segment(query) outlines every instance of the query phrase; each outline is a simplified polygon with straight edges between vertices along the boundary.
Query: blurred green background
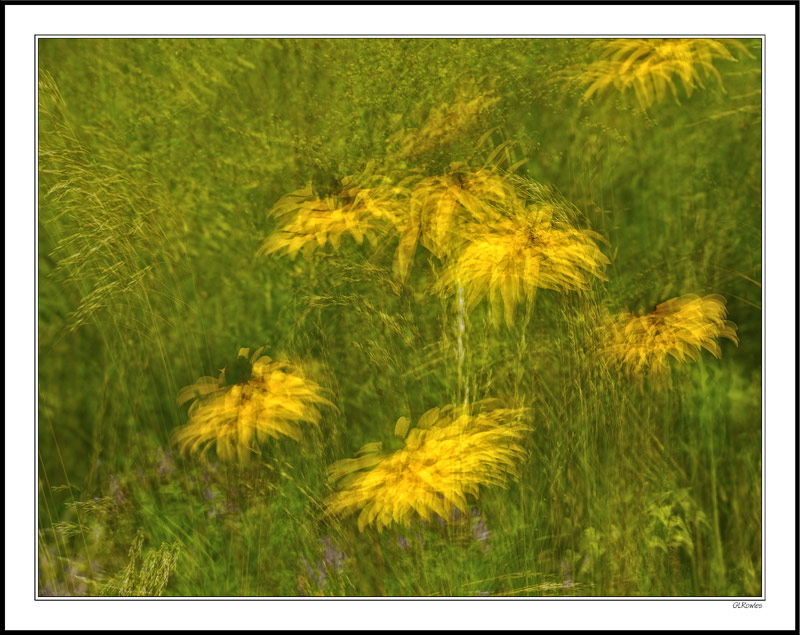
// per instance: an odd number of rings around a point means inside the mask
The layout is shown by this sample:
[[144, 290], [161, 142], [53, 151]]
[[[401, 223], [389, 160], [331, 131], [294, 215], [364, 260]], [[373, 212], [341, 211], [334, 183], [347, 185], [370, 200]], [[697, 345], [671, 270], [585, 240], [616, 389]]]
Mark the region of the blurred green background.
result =
[[[761, 40], [741, 40], [748, 53], [730, 46], [736, 60], [716, 60], [724, 89], [711, 78], [688, 97], [677, 79], [679, 103], [670, 96], [643, 110], [632, 91], [612, 91], [583, 102], [583, 91], [561, 78], [598, 57], [592, 41], [559, 39], [39, 39], [39, 591], [41, 595], [394, 595], [757, 596], [761, 594]], [[330, 491], [324, 469], [369, 442], [389, 439], [396, 419], [459, 399], [452, 299], [429, 292], [441, 263], [420, 247], [407, 285], [392, 278], [392, 241], [375, 250], [345, 237], [339, 250], [319, 249], [310, 260], [255, 256], [275, 224], [267, 214], [278, 199], [322, 173], [340, 178], [386, 156], [393, 131], [418, 127], [431, 108], [458, 101], [466, 87], [498, 98], [463, 134], [447, 140], [409, 166], [434, 174], [450, 161], [480, 162], [486, 153], [476, 142], [488, 132], [491, 145], [509, 141], [513, 159], [529, 159], [516, 173], [556, 189], [583, 214], [582, 224], [607, 238], [608, 280], [582, 295], [539, 291], [531, 321], [494, 330], [482, 305], [468, 318], [465, 370], [475, 396], [494, 396], [530, 409], [531, 433], [520, 480], [507, 490], [485, 488], [468, 517], [388, 531], [357, 531], [354, 519], [325, 520], [320, 503]], [[302, 362], [337, 404], [300, 444], [287, 439], [266, 444], [258, 461], [243, 467], [179, 456], [169, 444], [170, 431], [186, 421], [186, 409], [175, 406], [177, 391], [204, 375], [215, 375], [240, 347]], [[687, 293], [723, 295], [741, 343], [722, 342], [722, 358], [674, 366], [666, 384], [627, 382], [589, 363], [593, 321], [602, 311], [652, 311], [659, 302]]]

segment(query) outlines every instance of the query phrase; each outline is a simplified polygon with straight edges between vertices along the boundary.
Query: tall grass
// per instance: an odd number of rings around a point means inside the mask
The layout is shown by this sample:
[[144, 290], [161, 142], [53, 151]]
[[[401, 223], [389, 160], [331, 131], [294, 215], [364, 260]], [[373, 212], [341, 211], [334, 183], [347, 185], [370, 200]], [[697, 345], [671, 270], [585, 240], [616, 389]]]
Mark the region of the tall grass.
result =
[[[761, 593], [761, 202], [760, 42], [743, 40], [730, 59], [713, 60], [726, 91], [713, 81], [680, 98], [641, 103], [632, 92], [610, 90], [589, 96], [571, 78], [597, 60], [596, 43], [580, 40], [296, 40], [42, 39], [39, 54], [39, 595], [282, 596], [286, 595], [509, 596], [755, 596]], [[310, 184], [315, 193], [331, 191], [345, 175], [359, 174], [371, 160], [389, 180], [442, 176], [454, 162], [483, 167], [558, 201], [570, 226], [600, 233], [609, 265], [582, 290], [541, 289], [519, 299], [513, 321], [501, 320], [488, 298], [467, 311], [462, 290], [438, 284], [454, 259], [423, 241], [416, 245], [404, 279], [395, 266], [404, 226], [389, 224], [373, 245], [345, 233], [338, 247], [319, 246], [309, 258], [259, 252], [281, 221], [268, 213], [282, 196]], [[526, 411], [525, 457], [507, 488], [483, 486], [466, 511], [378, 531], [324, 511], [334, 487], [325, 470], [371, 442], [396, 447], [395, 421], [447, 404], [475, 403], [487, 397]], [[266, 345], [266, 355], [293, 360], [335, 403], [301, 440], [271, 439], [245, 465], [179, 454], [169, 437], [189, 416], [175, 396], [202, 376], [217, 376], [240, 348]], [[646, 314], [670, 297], [721, 294], [738, 329], [739, 346], [723, 341], [721, 360], [704, 351], [697, 362], [671, 364], [662, 376], [631, 377], [603, 361], [597, 331], [608, 315], [627, 310]]]

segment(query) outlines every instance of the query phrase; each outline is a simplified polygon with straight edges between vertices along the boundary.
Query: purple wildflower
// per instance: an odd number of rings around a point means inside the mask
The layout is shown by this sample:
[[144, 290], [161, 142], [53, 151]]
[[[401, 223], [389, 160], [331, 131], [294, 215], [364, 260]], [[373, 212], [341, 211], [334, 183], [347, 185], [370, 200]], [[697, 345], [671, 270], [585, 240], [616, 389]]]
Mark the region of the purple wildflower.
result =
[[474, 524], [472, 528], [472, 533], [473, 539], [480, 543], [487, 548], [490, 535], [490, 532], [486, 523], [481, 517]]
[[338, 572], [341, 572], [344, 568], [346, 557], [344, 553], [338, 550], [338, 548], [331, 538], [327, 537], [323, 537], [320, 541], [324, 549], [323, 561], [325, 566]]
[[304, 568], [307, 577], [306, 579], [314, 582], [319, 587], [324, 588], [327, 577], [325, 570], [321, 562], [318, 562], [315, 570], [306, 558], [301, 558], [300, 562]]
[[156, 466], [157, 471], [160, 477], [167, 477], [175, 471], [175, 464], [172, 458], [172, 451], [165, 452], [160, 446], [157, 450], [156, 455], [157, 459]]

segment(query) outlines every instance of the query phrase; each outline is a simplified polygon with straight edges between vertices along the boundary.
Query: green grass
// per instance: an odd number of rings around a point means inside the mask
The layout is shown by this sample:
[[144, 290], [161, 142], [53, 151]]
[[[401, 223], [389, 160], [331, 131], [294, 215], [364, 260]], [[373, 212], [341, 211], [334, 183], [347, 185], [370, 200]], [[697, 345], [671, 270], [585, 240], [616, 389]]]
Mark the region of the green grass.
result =
[[[632, 93], [613, 93], [582, 104], [580, 94], [555, 79], [562, 70], [588, 63], [594, 53], [587, 40], [255, 40], [43, 39], [39, 41], [39, 591], [41, 595], [291, 596], [295, 595], [498, 596], [757, 596], [761, 594], [761, 43], [743, 39], [752, 56], [716, 62], [726, 92], [711, 81], [677, 103], [669, 97], [643, 112]], [[319, 248], [310, 259], [255, 255], [276, 224], [267, 214], [279, 198], [313, 178], [353, 174], [370, 159], [384, 160], [392, 131], [417, 126], [431, 107], [450, 102], [472, 84], [499, 97], [475, 126], [406, 164], [434, 175], [452, 161], [482, 162], [491, 144], [512, 141], [510, 162], [527, 158], [517, 175], [554, 188], [580, 212], [576, 222], [605, 236], [608, 280], [581, 294], [542, 290], [510, 327], [494, 328], [486, 301], [467, 316], [459, 364], [458, 309], [452, 297], [430, 291], [443, 264], [420, 246], [405, 285], [391, 274], [397, 237], [361, 246], [345, 235], [340, 249]], [[325, 468], [373, 441], [389, 441], [398, 416], [416, 418], [431, 407], [462, 401], [468, 388], [472, 400], [492, 396], [528, 410], [527, 458], [510, 488], [484, 488], [466, 518], [359, 533], [355, 520], [324, 517]], [[239, 348], [265, 345], [269, 354], [301, 361], [336, 404], [299, 444], [288, 439], [266, 443], [247, 467], [181, 456], [169, 444], [170, 433], [188, 417], [174, 402], [179, 390], [204, 375], [215, 375]], [[665, 381], [633, 381], [595, 362], [596, 327], [605, 311], [652, 311], [658, 303], [687, 293], [723, 295], [741, 343], [722, 342], [722, 358], [673, 365]], [[482, 134], [494, 129], [487, 146], [477, 147]]]

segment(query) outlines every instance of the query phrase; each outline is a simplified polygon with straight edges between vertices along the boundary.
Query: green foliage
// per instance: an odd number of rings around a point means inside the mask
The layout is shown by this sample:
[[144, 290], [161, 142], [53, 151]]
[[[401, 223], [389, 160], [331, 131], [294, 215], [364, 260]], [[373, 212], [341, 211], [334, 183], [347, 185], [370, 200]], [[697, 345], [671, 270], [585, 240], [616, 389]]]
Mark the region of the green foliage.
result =
[[[584, 40], [392, 40], [41, 39], [39, 55], [39, 590], [42, 595], [294, 596], [299, 595], [557, 595], [752, 596], [761, 594], [761, 199], [760, 42], [742, 41], [752, 55], [716, 62], [726, 92], [710, 81], [679, 103], [667, 98], [643, 110], [633, 94], [617, 93], [588, 100], [560, 74], [593, 60], [592, 43]], [[255, 255], [276, 224], [267, 213], [281, 196], [309, 184], [317, 195], [332, 193], [370, 161], [437, 176], [454, 160], [482, 166], [495, 147], [494, 163], [515, 168], [519, 179], [545, 184], [574, 210], [574, 222], [607, 238], [608, 280], [583, 293], [540, 290], [511, 327], [494, 328], [489, 302], [465, 315], [454, 298], [436, 290], [444, 263], [419, 246], [405, 284], [391, 273], [398, 237], [383, 235], [374, 247], [343, 238], [340, 249], [318, 248], [309, 259]], [[431, 407], [490, 397], [530, 411], [521, 478], [507, 489], [486, 488], [467, 514], [378, 533], [323, 514], [327, 467], [371, 442], [391, 443], [398, 416], [416, 419]], [[179, 455], [169, 448], [169, 435], [187, 416], [174, 402], [179, 389], [231, 365], [231, 352], [268, 343], [263, 354], [296, 360], [336, 403], [301, 441], [273, 440], [245, 467]], [[722, 343], [723, 357], [673, 367], [664, 381], [633, 381], [596, 362], [596, 329], [606, 311], [652, 311], [657, 303], [687, 293], [723, 295], [741, 344]], [[493, 95], [469, 127], [451, 126], [418, 152], [398, 155], [391, 135], [420, 135], [431, 111], [477, 94]], [[230, 384], [247, 378], [249, 363], [226, 378]]]

